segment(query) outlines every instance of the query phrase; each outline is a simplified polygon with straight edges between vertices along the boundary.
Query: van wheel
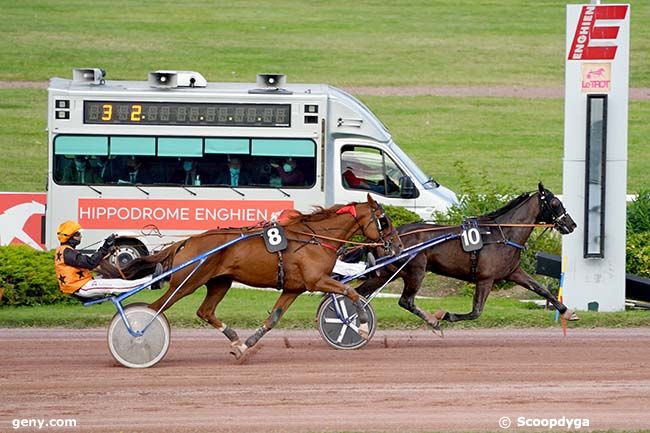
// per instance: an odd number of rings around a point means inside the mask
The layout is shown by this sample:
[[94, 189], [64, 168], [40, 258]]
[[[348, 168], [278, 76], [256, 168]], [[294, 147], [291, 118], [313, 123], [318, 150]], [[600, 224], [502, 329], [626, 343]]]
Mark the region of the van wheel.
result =
[[122, 240], [118, 239], [116, 242], [116, 247], [117, 251], [111, 255], [109, 260], [112, 265], [122, 268], [128, 264], [128, 263], [137, 258], [148, 255], [148, 250], [142, 243], [132, 240]]

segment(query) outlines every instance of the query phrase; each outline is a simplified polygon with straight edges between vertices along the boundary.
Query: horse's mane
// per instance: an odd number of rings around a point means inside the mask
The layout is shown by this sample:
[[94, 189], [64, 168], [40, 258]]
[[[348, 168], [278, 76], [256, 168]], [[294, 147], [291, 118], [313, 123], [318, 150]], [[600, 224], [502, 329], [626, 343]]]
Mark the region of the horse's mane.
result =
[[484, 220], [493, 220], [507, 213], [520, 205], [531, 197], [531, 192], [524, 192], [518, 196], [513, 199], [502, 207], [492, 212], [483, 215], [478, 218]]
[[359, 204], [357, 201], [343, 205], [340, 204], [327, 208], [320, 206], [315, 206], [313, 211], [310, 213], [303, 213], [294, 209], [287, 215], [285, 220], [281, 222], [283, 226], [286, 226], [308, 222], [318, 222], [327, 219], [337, 212], [340, 209], [345, 206], [354, 206]]

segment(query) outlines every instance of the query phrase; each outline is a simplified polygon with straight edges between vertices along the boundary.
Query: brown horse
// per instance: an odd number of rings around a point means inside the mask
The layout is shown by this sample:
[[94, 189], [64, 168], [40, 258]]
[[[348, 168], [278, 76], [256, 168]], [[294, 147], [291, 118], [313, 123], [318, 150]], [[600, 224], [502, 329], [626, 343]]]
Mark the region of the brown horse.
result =
[[[380, 205], [368, 195], [366, 203], [353, 203], [344, 206], [337, 205], [327, 209], [321, 208], [309, 215], [294, 211], [286, 221], [281, 222], [288, 244], [281, 254], [269, 252], [261, 235], [238, 242], [208, 257], [198, 271], [192, 274], [195, 265], [191, 265], [172, 274], [167, 292], [149, 306], [154, 310], [163, 311], [201, 286], [207, 285], [207, 295], [196, 313], [199, 317], [219, 330], [231, 341], [232, 353], [238, 358], [258, 342], [261, 337], [274, 327], [298, 295], [306, 291], [319, 291], [347, 295], [355, 305], [361, 325], [366, 336], [368, 331], [367, 318], [363, 304], [355, 290], [338, 282], [330, 277], [337, 255], [337, 249], [355, 234], [359, 233], [376, 242], [388, 251], [398, 252], [401, 247], [397, 233]], [[216, 308], [234, 281], [255, 287], [276, 287], [281, 289], [281, 294], [274, 306], [270, 315], [259, 329], [243, 343], [236, 332], [218, 319], [215, 314]], [[133, 278], [144, 273], [150, 273], [157, 263], [162, 263], [165, 269], [170, 269], [242, 235], [241, 229], [207, 231], [178, 242], [156, 254], [134, 260], [122, 270], [126, 278]]]
[[[404, 282], [403, 291], [398, 303], [402, 307], [421, 318], [435, 330], [440, 330], [439, 319], [451, 322], [477, 319], [481, 314], [488, 296], [495, 282], [503, 280], [514, 282], [545, 298], [568, 320], [578, 320], [577, 316], [520, 267], [520, 254], [535, 225], [544, 222], [549, 223], [562, 234], [570, 234], [577, 225], [566, 211], [561, 201], [539, 183], [537, 193], [523, 193], [498, 210], [477, 218], [478, 228], [482, 235], [483, 248], [473, 254], [464, 251], [460, 240], [447, 241], [423, 250], [408, 263], [398, 275]], [[476, 283], [472, 311], [466, 315], [441, 311], [431, 314], [420, 309], [415, 303], [415, 298], [427, 271], [470, 282]], [[400, 238], [405, 248], [445, 235], [461, 234], [461, 226], [448, 227], [422, 223], [415, 223], [399, 227]], [[396, 269], [389, 266], [357, 288], [357, 292], [364, 296], [371, 294], [387, 280]]]

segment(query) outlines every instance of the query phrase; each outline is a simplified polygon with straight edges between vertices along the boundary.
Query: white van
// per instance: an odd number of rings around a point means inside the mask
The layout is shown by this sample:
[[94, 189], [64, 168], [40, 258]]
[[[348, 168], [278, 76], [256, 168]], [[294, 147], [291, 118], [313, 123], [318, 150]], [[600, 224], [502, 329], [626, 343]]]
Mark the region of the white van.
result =
[[159, 71], [150, 73], [147, 81], [106, 81], [103, 69], [74, 69], [72, 79], [53, 78], [48, 89], [48, 128], [49, 160], [45, 242], [49, 249], [56, 245], [56, 228], [63, 220], [77, 219], [84, 228], [86, 249], [112, 232], [120, 233], [123, 260], [154, 250], [180, 236], [212, 228], [249, 226], [287, 207], [308, 211], [314, 206], [364, 200], [369, 191], [378, 202], [410, 209], [425, 219], [457, 202], [455, 194], [422, 172], [397, 145], [386, 128], [366, 106], [348, 93], [325, 84], [288, 84], [284, 75], [260, 74], [256, 83], [208, 83], [199, 73], [188, 71]]

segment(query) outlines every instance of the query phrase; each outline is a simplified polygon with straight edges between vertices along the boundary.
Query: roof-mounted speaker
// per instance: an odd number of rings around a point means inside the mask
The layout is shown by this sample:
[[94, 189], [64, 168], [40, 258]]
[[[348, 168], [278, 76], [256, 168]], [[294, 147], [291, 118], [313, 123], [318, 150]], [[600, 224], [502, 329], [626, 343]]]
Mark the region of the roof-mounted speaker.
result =
[[257, 88], [249, 91], [249, 93], [269, 93], [290, 94], [293, 93], [283, 88], [286, 84], [286, 74], [258, 74], [256, 82]]
[[73, 68], [73, 81], [79, 83], [87, 83], [97, 85], [103, 85], [105, 82], [106, 71], [104, 69], [96, 68]]
[[194, 71], [167, 71], [159, 70], [161, 71], [150, 72], [148, 76], [148, 82], [151, 87], [160, 88], [192, 87], [207, 87], [207, 80], [199, 73]]

